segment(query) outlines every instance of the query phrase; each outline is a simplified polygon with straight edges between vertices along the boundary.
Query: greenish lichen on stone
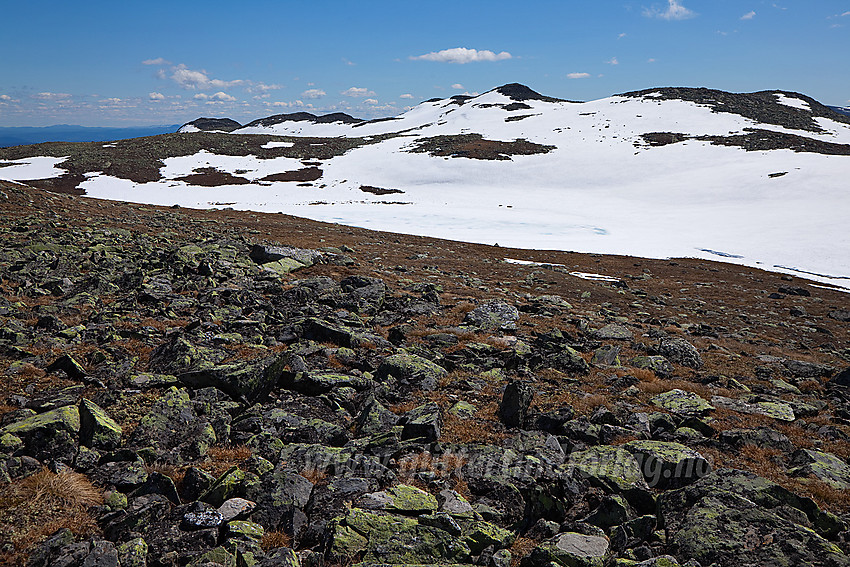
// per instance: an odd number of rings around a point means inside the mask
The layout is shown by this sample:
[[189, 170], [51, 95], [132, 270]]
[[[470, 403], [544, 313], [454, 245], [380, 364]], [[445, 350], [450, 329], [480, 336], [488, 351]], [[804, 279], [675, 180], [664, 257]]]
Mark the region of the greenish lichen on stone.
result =
[[651, 402], [655, 405], [668, 410], [673, 413], [680, 415], [701, 415], [706, 413], [715, 409], [712, 405], [698, 395], [694, 393], [678, 389], [674, 389], [658, 395], [652, 398]]
[[254, 522], [234, 520], [229, 522], [226, 527], [226, 532], [229, 537], [241, 537], [259, 541], [263, 538], [265, 531], [262, 526]]
[[545, 541], [535, 548], [523, 564], [532, 567], [550, 567], [554, 566], [569, 567], [603, 567], [609, 555], [609, 545], [607, 537], [593, 536], [572, 532], [565, 532]]
[[21, 421], [12, 423], [0, 429], [0, 434], [10, 434], [20, 437], [24, 437], [38, 430], [48, 430], [56, 432], [63, 431], [74, 434], [77, 434], [80, 430], [80, 415], [79, 408], [75, 405], [71, 405], [62, 407], [27, 418]]
[[699, 453], [679, 443], [648, 440], [639, 440], [626, 443], [623, 447], [635, 457], [646, 480], [650, 487], [666, 488], [677, 487], [693, 482], [709, 473], [711, 469], [709, 462]]
[[236, 557], [223, 547], [219, 546], [201, 555], [188, 564], [193, 567], [196, 566], [204, 566], [211, 563], [221, 567], [236, 567]]
[[148, 544], [143, 538], [139, 537], [121, 544], [117, 548], [121, 567], [147, 567]]
[[79, 409], [81, 425], [80, 432], [80, 439], [82, 443], [90, 447], [97, 447], [107, 449], [117, 447], [120, 442], [123, 431], [120, 425], [113, 420], [104, 410], [88, 399], [82, 398], [79, 405]]
[[790, 474], [797, 476], [813, 476], [819, 480], [841, 490], [850, 490], [850, 466], [834, 454], [810, 449], [803, 449], [795, 452], [793, 461], [797, 466], [791, 470]]

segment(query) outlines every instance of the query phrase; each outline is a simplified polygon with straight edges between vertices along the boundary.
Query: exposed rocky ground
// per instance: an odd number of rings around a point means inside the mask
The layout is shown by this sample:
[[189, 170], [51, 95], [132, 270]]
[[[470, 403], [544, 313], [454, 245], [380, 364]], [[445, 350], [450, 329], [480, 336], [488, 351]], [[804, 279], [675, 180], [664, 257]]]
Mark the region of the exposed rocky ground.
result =
[[0, 190], [0, 549], [5, 565], [68, 566], [455, 564], [546, 566], [850, 565], [850, 369], [850, 295], [799, 279], [737, 266], [693, 260], [661, 260], [510, 249], [375, 232], [277, 215], [223, 210], [194, 211], [98, 201], [3, 183]]

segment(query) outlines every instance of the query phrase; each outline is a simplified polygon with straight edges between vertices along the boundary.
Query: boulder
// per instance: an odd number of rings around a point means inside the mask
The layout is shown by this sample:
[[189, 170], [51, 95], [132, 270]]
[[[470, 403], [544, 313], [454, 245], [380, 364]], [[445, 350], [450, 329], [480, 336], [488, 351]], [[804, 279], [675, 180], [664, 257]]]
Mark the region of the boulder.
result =
[[123, 430], [103, 409], [84, 397], [79, 404], [80, 424], [80, 442], [88, 447], [110, 450], [115, 448], [119, 445]]
[[402, 383], [424, 390], [433, 390], [437, 388], [439, 380], [449, 374], [445, 369], [435, 363], [414, 354], [403, 353], [389, 356], [384, 359], [376, 371], [377, 379], [384, 381], [391, 376]]
[[699, 352], [695, 347], [685, 340], [681, 338], [674, 337], [662, 339], [657, 349], [659, 354], [663, 356], [668, 360], [696, 370], [702, 368], [703, 362]]
[[656, 355], [650, 356], [638, 356], [631, 359], [628, 363], [629, 366], [640, 369], [649, 370], [653, 372], [660, 378], [668, 378], [673, 375], [674, 369], [672, 365], [664, 356]]
[[633, 455], [638, 463], [645, 479], [651, 488], [667, 489], [680, 487], [693, 482], [709, 473], [711, 469], [710, 463], [699, 453], [679, 443], [655, 441], [651, 440], [639, 440], [626, 443], [623, 447]]
[[462, 324], [475, 327], [482, 330], [492, 330], [515, 331], [517, 327], [516, 322], [519, 318], [519, 310], [514, 306], [503, 302], [491, 301], [480, 306], [467, 313]]
[[651, 401], [654, 404], [680, 416], [697, 416], [702, 415], [715, 409], [714, 407], [701, 397], [694, 393], [678, 389], [674, 389], [653, 397]]
[[499, 418], [507, 427], [523, 427], [534, 395], [533, 389], [529, 384], [516, 380], [512, 380], [505, 388], [499, 408]]
[[609, 323], [601, 328], [593, 331], [590, 333], [593, 338], [600, 340], [630, 340], [634, 338], [634, 336], [630, 329], [624, 325], [619, 323]]
[[404, 484], [400, 484], [383, 491], [363, 495], [355, 504], [361, 508], [372, 510], [379, 510], [408, 515], [416, 515], [432, 513], [437, 511], [438, 507], [437, 499], [431, 494], [415, 487]]
[[522, 567], [549, 567], [553, 566], [574, 567], [604, 567], [609, 555], [609, 542], [606, 537], [587, 535], [574, 532], [564, 532], [540, 544], [522, 562]]
[[[832, 514], [821, 511], [812, 500], [798, 496], [772, 482], [748, 472], [719, 468], [688, 486], [661, 494], [658, 502], [659, 525], [668, 531], [670, 540], [680, 551], [679, 556], [692, 558], [706, 565], [715, 562], [720, 566], [747, 565], [850, 565], [850, 560], [826, 538], [835, 538], [844, 528], [844, 523]], [[758, 540], [753, 540], [754, 534], [758, 534]]]
[[398, 425], [403, 426], [401, 438], [416, 440], [427, 443], [434, 442], [440, 438], [443, 421], [440, 408], [437, 404], [432, 402], [413, 409], [408, 412], [398, 421]]
[[792, 463], [795, 467], [788, 472], [794, 476], [812, 476], [840, 490], [850, 490], [850, 466], [843, 460], [831, 453], [808, 449], [800, 449], [793, 456]]
[[571, 454], [567, 465], [575, 468], [593, 485], [601, 488], [611, 494], [623, 494], [636, 509], [647, 510], [654, 507], [654, 502], [646, 482], [636, 459], [630, 452], [621, 447], [602, 445]]
[[277, 357], [271, 357], [258, 362], [239, 362], [221, 365], [217, 365], [207, 368], [185, 372], [177, 375], [181, 383], [193, 388], [214, 387], [231, 396], [234, 400], [249, 403], [262, 399], [276, 386], [288, 361], [288, 357], [282, 355]]

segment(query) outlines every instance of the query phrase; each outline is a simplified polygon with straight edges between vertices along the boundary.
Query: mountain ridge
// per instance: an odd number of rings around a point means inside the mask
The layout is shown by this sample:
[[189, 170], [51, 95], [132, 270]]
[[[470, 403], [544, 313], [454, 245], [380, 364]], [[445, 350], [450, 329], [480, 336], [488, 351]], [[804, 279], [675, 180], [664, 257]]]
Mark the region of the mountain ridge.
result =
[[735, 263], [823, 275], [822, 281], [843, 284], [850, 278], [850, 259], [841, 251], [850, 245], [841, 212], [850, 206], [842, 180], [850, 175], [850, 122], [809, 97], [784, 90], [737, 94], [702, 88], [645, 89], [590, 102], [557, 101], [514, 83], [477, 95], [459, 95], [423, 102], [397, 117], [365, 121], [339, 114], [321, 118], [309, 113], [277, 116], [226, 132], [188, 132], [103, 144], [49, 144], [0, 150], [0, 176], [37, 185], [105, 198], [204, 208], [227, 206], [290, 214], [372, 228], [529, 248], [548, 248], [659, 257], [723, 257]]

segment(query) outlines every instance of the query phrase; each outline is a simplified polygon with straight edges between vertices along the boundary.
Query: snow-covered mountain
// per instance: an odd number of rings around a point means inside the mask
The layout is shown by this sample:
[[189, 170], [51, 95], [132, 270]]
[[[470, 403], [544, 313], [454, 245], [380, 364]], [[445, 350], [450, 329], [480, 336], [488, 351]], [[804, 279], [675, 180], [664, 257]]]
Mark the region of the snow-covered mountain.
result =
[[[253, 153], [209, 149], [163, 158], [158, 180], [140, 183], [91, 170], [79, 187], [94, 197], [198, 207], [220, 206], [286, 213], [369, 228], [520, 247], [667, 257], [692, 256], [821, 275], [821, 279], [850, 287], [850, 232], [846, 228], [850, 199], [850, 119], [802, 94], [781, 91], [735, 94], [707, 89], [663, 88], [627, 93], [591, 102], [571, 102], [544, 96], [514, 83], [479, 95], [429, 100], [391, 119], [364, 121], [342, 114], [320, 117], [303, 113], [259, 119], [221, 136], [263, 141]], [[34, 165], [0, 168], [0, 176], [33, 179], [25, 169]], [[41, 165], [63, 167], [60, 158], [44, 158]], [[196, 121], [181, 128], [182, 132], [205, 130]]]

